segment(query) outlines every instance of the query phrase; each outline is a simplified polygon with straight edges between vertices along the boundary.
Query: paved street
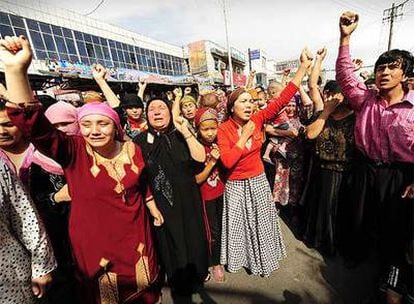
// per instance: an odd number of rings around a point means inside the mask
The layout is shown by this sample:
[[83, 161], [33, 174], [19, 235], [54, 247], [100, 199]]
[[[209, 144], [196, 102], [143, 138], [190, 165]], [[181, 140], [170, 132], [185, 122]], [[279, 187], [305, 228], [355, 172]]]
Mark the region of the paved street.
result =
[[[227, 274], [227, 281], [223, 283], [208, 282], [198, 296], [193, 296], [192, 300], [181, 299], [174, 303], [227, 303], [268, 304], [273, 303], [282, 304], [317, 303], [354, 304], [365, 303], [369, 297], [368, 291], [373, 289], [372, 278], [375, 273], [376, 265], [375, 261], [370, 261], [355, 269], [350, 270], [344, 267], [341, 258], [325, 259], [316, 251], [308, 248], [301, 242], [297, 240], [287, 226], [282, 222], [285, 240], [289, 256], [281, 264], [281, 268], [268, 278], [263, 278], [249, 275], [243, 270], [235, 274]], [[168, 288], [163, 291], [163, 304], [173, 303]]]

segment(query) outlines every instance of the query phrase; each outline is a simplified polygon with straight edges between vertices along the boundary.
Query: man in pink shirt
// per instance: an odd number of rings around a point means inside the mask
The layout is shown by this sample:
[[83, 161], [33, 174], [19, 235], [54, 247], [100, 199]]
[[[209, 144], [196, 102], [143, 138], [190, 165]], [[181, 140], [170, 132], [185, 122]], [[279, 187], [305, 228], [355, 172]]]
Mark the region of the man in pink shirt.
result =
[[355, 196], [349, 200], [350, 220], [350, 233], [354, 247], [356, 246], [360, 254], [367, 250], [374, 239], [379, 240], [379, 251], [384, 272], [394, 269], [389, 287], [397, 288], [398, 273], [404, 262], [405, 249], [408, 241], [412, 240], [414, 195], [414, 91], [408, 88], [408, 76], [412, 75], [414, 66], [414, 57], [410, 52], [401, 50], [391, 50], [380, 55], [375, 64], [375, 81], [378, 91], [367, 88], [353, 73], [354, 66], [350, 56], [349, 47], [351, 35], [358, 25], [359, 15], [346, 11], [340, 18], [340, 46], [336, 66], [336, 78], [345, 96], [356, 115], [355, 140], [359, 155], [354, 167], [353, 182]]

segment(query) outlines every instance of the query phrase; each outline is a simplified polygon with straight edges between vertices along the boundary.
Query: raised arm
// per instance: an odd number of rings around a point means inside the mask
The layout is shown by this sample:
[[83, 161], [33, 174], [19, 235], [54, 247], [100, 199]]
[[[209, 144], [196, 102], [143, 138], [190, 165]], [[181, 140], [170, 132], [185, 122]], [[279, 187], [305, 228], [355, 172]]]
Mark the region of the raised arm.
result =
[[246, 86], [246, 90], [253, 88], [254, 86], [255, 79], [256, 75], [256, 71], [254, 70], [253, 70], [249, 73], [248, 80]]
[[140, 97], [143, 102], [144, 100], [144, 95], [147, 85], [147, 83], [145, 79], [144, 81], [137, 82], [139, 83], [137, 85], [138, 91], [137, 93], [138, 97]]
[[293, 78], [289, 84], [284, 88], [279, 97], [271, 100], [266, 108], [254, 114], [255, 119], [258, 119], [261, 124], [275, 117], [279, 112], [292, 98], [297, 91], [305, 75], [308, 68], [312, 62], [312, 55], [306, 47], [302, 52], [300, 58], [301, 63]]
[[349, 47], [351, 35], [357, 27], [359, 18], [359, 16], [352, 12], [346, 12], [341, 15], [339, 24], [340, 30], [340, 43], [338, 57], [336, 63], [336, 79], [341, 88], [344, 95], [347, 99], [351, 107], [357, 112], [362, 106], [369, 92], [369, 91], [365, 84], [358, 79], [354, 73], [355, 66], [351, 59]]
[[188, 127], [188, 121], [180, 115], [180, 108], [179, 103], [182, 96], [182, 92], [181, 88], [177, 88], [174, 90], [175, 98], [173, 103], [172, 112], [173, 117], [172, 117], [175, 128], [181, 133], [186, 141], [190, 151], [191, 157], [196, 161], [200, 162], [204, 162], [206, 157], [204, 146], [200, 143], [198, 141]]
[[120, 105], [120, 101], [108, 84], [106, 80], [107, 71], [102, 65], [98, 64], [92, 68], [92, 73], [93, 77], [100, 88], [105, 97], [106, 101], [112, 108], [116, 108]]
[[323, 109], [323, 100], [321, 94], [320, 89], [318, 85], [318, 80], [320, 76], [322, 64], [324, 59], [325, 59], [327, 53], [327, 49], [326, 48], [322, 48], [317, 51], [315, 62], [308, 80], [309, 95], [314, 105], [314, 112], [322, 111]]
[[326, 122], [329, 117], [335, 110], [337, 106], [338, 105], [343, 101], [343, 97], [339, 94], [337, 94], [334, 96], [329, 98], [325, 104], [322, 112], [316, 120], [306, 128], [306, 137], [311, 140], [316, 139], [322, 131], [324, 129]]
[[4, 65], [5, 69], [6, 85], [8, 89], [8, 93], [9, 101], [5, 104], [9, 118], [36, 147], [41, 153], [55, 160], [63, 167], [67, 166], [75, 156], [73, 139], [67, 136], [53, 127], [49, 121], [43, 114], [40, 103], [36, 100], [34, 100], [31, 88], [29, 83], [27, 71], [32, 59], [32, 51], [28, 41], [24, 36], [16, 37], [10, 37], [6, 36], [4, 40], [0, 40], [0, 58]]

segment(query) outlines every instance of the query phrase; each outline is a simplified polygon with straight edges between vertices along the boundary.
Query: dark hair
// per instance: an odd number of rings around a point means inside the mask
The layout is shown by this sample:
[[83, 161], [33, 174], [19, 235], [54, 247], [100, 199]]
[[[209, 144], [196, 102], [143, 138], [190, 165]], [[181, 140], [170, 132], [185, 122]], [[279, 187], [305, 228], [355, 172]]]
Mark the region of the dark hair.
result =
[[328, 80], [323, 89], [324, 94], [326, 92], [335, 94], [338, 93], [342, 93], [341, 87], [339, 85], [335, 80]]
[[135, 107], [143, 109], [145, 107], [141, 98], [135, 94], [127, 93], [121, 99], [121, 106], [125, 109], [133, 107]]
[[0, 99], [0, 111], [4, 111], [6, 108], [5, 103], [6, 105], [6, 101], [4, 99]]
[[48, 95], [38, 95], [37, 98], [38, 100], [42, 105], [45, 110], [52, 105], [58, 101], [54, 98]]
[[369, 78], [363, 83], [367, 86], [372, 85], [375, 85], [375, 79], [373, 78]]
[[263, 86], [261, 85], [259, 85], [255, 87], [255, 90], [259, 89], [264, 92], [265, 92], [265, 90]]
[[401, 60], [402, 64], [401, 68], [403, 71], [404, 76], [408, 76], [413, 73], [414, 63], [414, 59], [413, 55], [409, 52], [404, 50], [395, 49], [393, 50], [387, 51], [380, 55], [375, 64], [374, 71], [375, 72], [377, 72], [377, 69], [379, 65], [386, 64]]
[[239, 88], [237, 89], [236, 89], [229, 94], [227, 98], [227, 112], [229, 116], [232, 116], [232, 109], [234, 105], [235, 102], [241, 94], [247, 92], [244, 88]]

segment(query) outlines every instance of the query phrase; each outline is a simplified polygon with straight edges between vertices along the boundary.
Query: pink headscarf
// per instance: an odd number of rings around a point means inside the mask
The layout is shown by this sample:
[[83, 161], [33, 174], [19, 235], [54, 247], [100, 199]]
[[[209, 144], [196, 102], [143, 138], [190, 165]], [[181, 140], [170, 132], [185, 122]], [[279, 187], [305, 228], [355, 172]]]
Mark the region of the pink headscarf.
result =
[[45, 112], [45, 115], [52, 124], [69, 122], [70, 124], [61, 128], [59, 128], [68, 135], [79, 135], [79, 131], [78, 116], [77, 109], [72, 105], [64, 101], [60, 101], [50, 106]]
[[107, 104], [105, 103], [93, 102], [84, 105], [78, 109], [78, 119], [79, 123], [85, 116], [92, 115], [96, 114], [105, 116], [111, 119], [115, 124], [117, 130], [116, 131], [116, 139], [121, 140], [123, 140], [124, 136], [123, 130], [121, 126], [120, 119], [117, 113]]

